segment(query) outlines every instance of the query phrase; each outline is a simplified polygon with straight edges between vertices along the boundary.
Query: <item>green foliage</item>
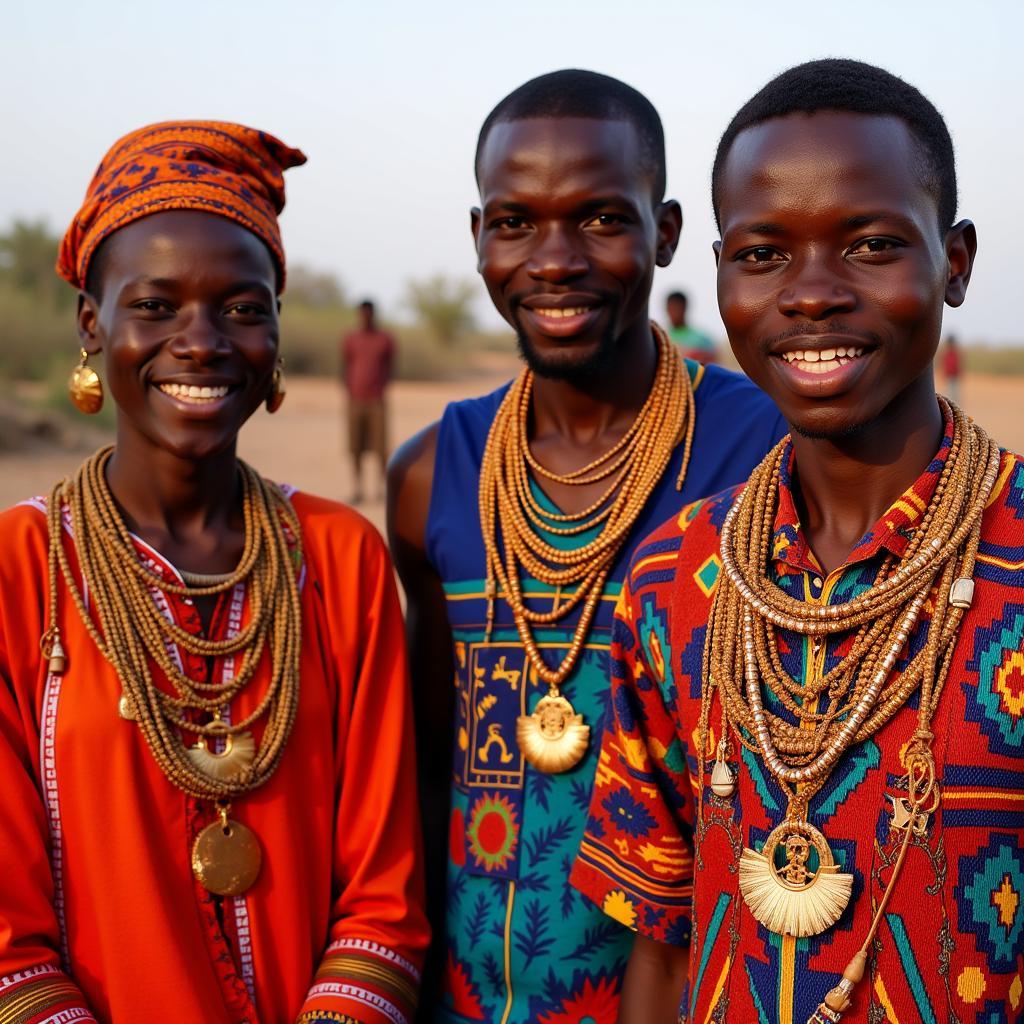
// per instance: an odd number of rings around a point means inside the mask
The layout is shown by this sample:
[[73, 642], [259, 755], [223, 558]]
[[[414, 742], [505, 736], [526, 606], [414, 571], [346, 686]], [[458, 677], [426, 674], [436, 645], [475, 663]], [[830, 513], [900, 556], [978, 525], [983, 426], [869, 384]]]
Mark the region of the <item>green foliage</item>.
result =
[[408, 282], [406, 303], [414, 312], [422, 325], [428, 327], [442, 346], [450, 347], [462, 335], [474, 328], [475, 322], [472, 307], [477, 287], [473, 281], [464, 279], [450, 279], [441, 273], [425, 280]]

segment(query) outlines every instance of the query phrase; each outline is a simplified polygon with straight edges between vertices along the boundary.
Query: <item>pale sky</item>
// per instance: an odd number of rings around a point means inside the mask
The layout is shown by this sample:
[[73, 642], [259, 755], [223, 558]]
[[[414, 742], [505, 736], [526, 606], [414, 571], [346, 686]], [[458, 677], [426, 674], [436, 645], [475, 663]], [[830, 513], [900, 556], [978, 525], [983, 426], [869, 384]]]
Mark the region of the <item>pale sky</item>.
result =
[[[0, 29], [0, 91], [5, 135], [0, 170], [0, 226], [15, 216], [44, 218], [61, 231], [77, 207], [96, 163], [117, 136], [149, 122], [177, 118], [233, 119], [272, 132], [309, 155], [308, 165], [287, 172], [288, 206], [281, 220], [289, 259], [338, 273], [351, 297], [375, 296], [387, 316], [401, 319], [405, 281], [437, 273], [475, 277], [468, 211], [476, 197], [471, 162], [479, 126], [491, 107], [511, 89], [536, 74], [562, 67], [583, 67], [618, 76], [647, 94], [661, 113], [667, 136], [669, 194], [682, 202], [686, 224], [676, 260], [656, 278], [653, 311], [660, 315], [665, 293], [679, 286], [690, 293], [693, 323], [717, 334], [721, 331], [714, 295], [709, 173], [717, 140], [735, 110], [770, 77], [794, 63], [822, 56], [848, 56], [880, 64], [918, 86], [946, 116], [957, 150], [962, 215], [975, 220], [980, 238], [979, 257], [965, 307], [947, 314], [946, 326], [968, 341], [1024, 342], [1024, 329], [1016, 305], [1024, 215], [1019, 197], [1024, 144], [1020, 106], [1024, 90], [1024, 5], [1014, 0], [859, 0], [855, 3], [826, 0], [661, 0], [521, 0], [515, 4], [378, 0], [167, 3], [55, 0], [7, 4]], [[498, 324], [481, 285], [478, 311], [485, 326]]]

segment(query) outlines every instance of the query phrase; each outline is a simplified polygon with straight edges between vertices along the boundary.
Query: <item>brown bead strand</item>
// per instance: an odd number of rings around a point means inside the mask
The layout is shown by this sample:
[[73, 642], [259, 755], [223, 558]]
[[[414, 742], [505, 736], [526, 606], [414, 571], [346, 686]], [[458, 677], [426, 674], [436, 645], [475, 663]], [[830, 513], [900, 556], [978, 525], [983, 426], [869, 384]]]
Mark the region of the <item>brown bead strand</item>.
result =
[[[104, 475], [112, 450], [107, 447], [86, 461], [73, 479], [55, 486], [48, 507], [49, 544], [50, 627], [43, 639], [44, 651], [58, 638], [57, 613], [58, 574], [62, 576], [89, 635], [116, 672], [144, 738], [165, 776], [183, 791], [198, 799], [229, 800], [263, 785], [277, 768], [294, 721], [298, 702], [302, 612], [295, 567], [301, 562], [301, 529], [286, 495], [240, 460], [245, 530], [244, 553], [237, 569], [215, 584], [195, 588], [167, 582], [139, 562], [134, 544], [118, 512]], [[245, 582], [250, 596], [250, 621], [237, 636], [219, 642], [192, 635], [166, 619], [153, 599], [154, 590], [193, 597], [221, 594]], [[265, 716], [265, 728], [251, 768], [229, 779], [212, 778], [197, 767], [183, 744], [181, 730], [208, 737], [237, 735]], [[168, 650], [172, 643], [194, 656], [227, 657], [243, 651], [242, 664], [230, 684], [220, 687], [193, 681], [178, 668]], [[255, 711], [239, 721], [204, 723], [192, 720], [196, 714], [219, 714], [252, 678], [266, 648], [270, 648], [270, 682]], [[88, 607], [71, 567], [62, 536], [63, 508], [68, 507]], [[164, 672], [176, 692], [166, 693], [153, 680], [152, 664]], [[88, 606], [95, 608], [98, 623], [94, 622]], [[290, 551], [286, 528], [296, 548]]]
[[[533, 375], [526, 369], [511, 386], [491, 425], [481, 466], [479, 498], [481, 524], [487, 560], [488, 636], [494, 623], [494, 601], [499, 593], [509, 603], [524, 648], [536, 675], [555, 689], [566, 679], [577, 662], [599, 602], [609, 572], [621, 546], [665, 470], [680, 439], [684, 442], [682, 465], [676, 487], [680, 489], [689, 462], [694, 428], [694, 399], [688, 371], [665, 332], [652, 323], [658, 346], [658, 365], [652, 389], [633, 424], [619, 441], [599, 458], [568, 474], [556, 474], [536, 461], [529, 448], [528, 427]], [[581, 486], [612, 478], [601, 497], [579, 513], [551, 513], [544, 509], [531, 489], [531, 472], [561, 484]], [[548, 669], [534, 639], [531, 625], [557, 622], [582, 603], [582, 608], [569, 649], [556, 670]], [[527, 608], [520, 581], [524, 574], [557, 588], [552, 610], [540, 612]], [[602, 526], [597, 537], [569, 551], [554, 547], [538, 535], [537, 527], [559, 536], [576, 536]]]

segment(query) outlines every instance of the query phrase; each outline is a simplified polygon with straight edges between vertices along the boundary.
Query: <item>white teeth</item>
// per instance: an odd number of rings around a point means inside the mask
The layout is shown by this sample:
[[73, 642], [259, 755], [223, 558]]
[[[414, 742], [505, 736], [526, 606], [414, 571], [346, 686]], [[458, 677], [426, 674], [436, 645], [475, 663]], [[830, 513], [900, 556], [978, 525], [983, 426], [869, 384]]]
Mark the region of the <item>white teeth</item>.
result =
[[831, 372], [855, 358], [862, 356], [866, 350], [858, 347], [839, 347], [834, 349], [810, 350], [795, 350], [782, 353], [782, 358], [788, 363], [807, 373], [820, 374]]
[[588, 307], [566, 307], [564, 308], [535, 308], [533, 311], [540, 316], [554, 318], [564, 318], [583, 314], [588, 312]]
[[212, 401], [226, 396], [230, 389], [226, 386], [211, 387], [207, 386], [183, 385], [174, 383], [159, 384], [159, 389], [170, 396], [188, 402], [203, 402]]

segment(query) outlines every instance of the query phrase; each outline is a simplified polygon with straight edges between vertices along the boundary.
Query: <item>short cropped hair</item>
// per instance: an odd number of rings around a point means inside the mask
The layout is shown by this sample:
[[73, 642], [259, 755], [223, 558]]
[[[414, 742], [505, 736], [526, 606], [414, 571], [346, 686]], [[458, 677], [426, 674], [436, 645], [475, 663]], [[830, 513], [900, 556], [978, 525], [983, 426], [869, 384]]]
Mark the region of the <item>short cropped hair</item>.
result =
[[359, 302], [359, 309], [367, 310], [371, 312], [375, 312], [375, 306], [373, 301], [369, 299], [365, 299]]
[[545, 118], [575, 118], [628, 121], [633, 125], [639, 139], [641, 167], [651, 177], [654, 202], [663, 200], [666, 184], [666, 166], [664, 133], [661, 119], [652, 103], [640, 92], [616, 78], [586, 70], [566, 69], [539, 76], [520, 86], [499, 102], [485, 119], [479, 133], [475, 158], [475, 167], [478, 184], [481, 153], [491, 128], [498, 123]]
[[688, 300], [687, 296], [684, 292], [676, 290], [669, 293], [666, 298], [666, 303], [674, 301], [682, 303], [684, 305], [688, 305]]
[[769, 82], [740, 109], [726, 129], [719, 143], [712, 171], [712, 201], [716, 223], [721, 226], [719, 213], [721, 176], [733, 142], [742, 131], [770, 120], [796, 113], [810, 114], [822, 110], [896, 117], [903, 121], [917, 145], [920, 159], [917, 169], [924, 187], [935, 196], [941, 230], [945, 230], [953, 224], [957, 206], [957, 184], [953, 144], [945, 122], [938, 110], [918, 89], [884, 69], [855, 60], [830, 58], [808, 62], [791, 68]]

